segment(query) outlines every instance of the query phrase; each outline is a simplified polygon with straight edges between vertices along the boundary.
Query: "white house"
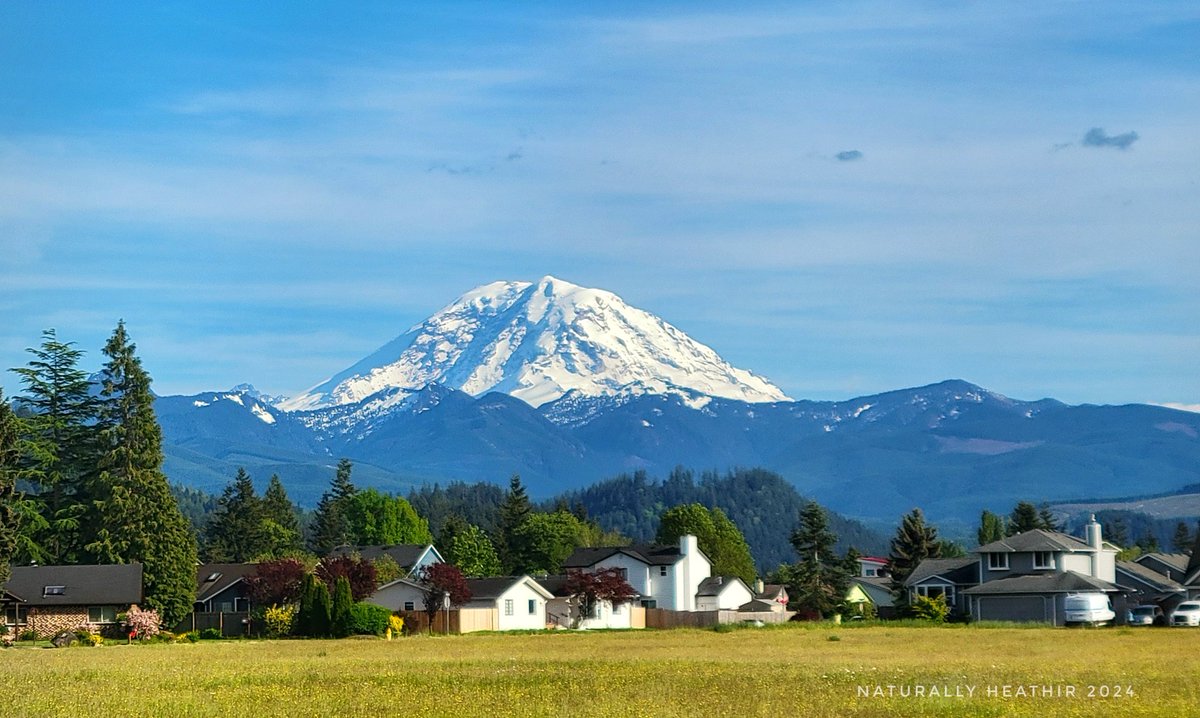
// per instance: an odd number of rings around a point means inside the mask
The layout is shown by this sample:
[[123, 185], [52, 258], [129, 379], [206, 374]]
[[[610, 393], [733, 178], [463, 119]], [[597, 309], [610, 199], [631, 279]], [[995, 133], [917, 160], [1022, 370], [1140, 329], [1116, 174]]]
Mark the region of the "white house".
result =
[[575, 598], [566, 591], [568, 576], [549, 576], [538, 578], [538, 583], [552, 594], [553, 598], [547, 602], [547, 624], [554, 627], [588, 629], [624, 629], [645, 628], [644, 609], [637, 604], [637, 600], [614, 604], [606, 600], [598, 601], [594, 608], [592, 615], [580, 619], [578, 613], [580, 609]]
[[545, 629], [547, 625], [547, 602], [555, 597], [530, 576], [518, 576], [466, 579], [472, 598], [463, 608], [468, 609], [490, 608], [496, 611], [496, 630]]
[[415, 612], [424, 610], [425, 591], [422, 585], [410, 579], [401, 578], [379, 587], [375, 592], [365, 599], [365, 602], [385, 607], [393, 611]]
[[755, 599], [755, 595], [747, 585], [738, 577], [718, 576], [712, 576], [701, 582], [696, 593], [696, 611], [736, 610]]
[[711, 561], [699, 550], [696, 536], [683, 535], [676, 546], [638, 544], [620, 547], [578, 548], [564, 563], [564, 570], [596, 571], [611, 568], [619, 569], [631, 587], [640, 594], [642, 607], [689, 611], [697, 610], [697, 594], [701, 583], [711, 575]]

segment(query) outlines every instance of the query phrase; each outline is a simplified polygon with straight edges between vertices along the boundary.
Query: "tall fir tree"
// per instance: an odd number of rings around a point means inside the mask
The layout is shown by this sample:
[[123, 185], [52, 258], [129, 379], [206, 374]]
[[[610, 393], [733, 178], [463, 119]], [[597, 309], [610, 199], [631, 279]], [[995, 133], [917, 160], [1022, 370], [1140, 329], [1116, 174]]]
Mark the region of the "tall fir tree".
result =
[[1194, 538], [1185, 522], [1180, 521], [1177, 524], [1174, 532], [1172, 536], [1171, 546], [1174, 552], [1190, 554], [1192, 550], [1192, 546]]
[[16, 482], [19, 472], [19, 440], [18, 421], [0, 390], [0, 585], [6, 583], [10, 575], [10, 567], [16, 552], [19, 528], [17, 503], [19, 498], [17, 493]]
[[302, 549], [300, 528], [295, 505], [290, 500], [278, 475], [273, 474], [263, 495], [261, 504], [262, 512], [262, 528], [267, 553], [272, 557], [276, 558], [298, 554]]
[[939, 558], [940, 554], [936, 528], [931, 525], [926, 524], [923, 513], [920, 508], [914, 508], [912, 512], [904, 516], [895, 536], [891, 541], [891, 549], [889, 561], [893, 591], [899, 596], [903, 595], [905, 581], [922, 561], [929, 558]]
[[531, 514], [533, 510], [519, 475], [514, 474], [510, 479], [509, 489], [500, 507], [499, 522], [494, 543], [505, 572], [514, 572], [520, 560], [521, 549], [514, 545], [516, 532]]
[[1042, 517], [1034, 504], [1026, 501], [1020, 501], [1014, 508], [1008, 522], [1007, 533], [1010, 536], [1036, 529], [1045, 528]]
[[88, 524], [92, 531], [85, 549], [98, 563], [142, 563], [145, 606], [158, 611], [165, 624], [172, 625], [183, 618], [192, 608], [195, 589], [196, 543], [186, 518], [182, 515], [162, 470], [161, 430], [154, 412], [150, 378], [142, 365], [121, 321], [103, 349], [108, 359], [102, 371], [103, 384], [98, 426], [101, 453], [98, 465], [99, 472], [91, 487], [94, 512]]
[[353, 619], [351, 611], [353, 600], [349, 580], [344, 576], [339, 576], [335, 581], [330, 614], [330, 634], [336, 638], [346, 638], [353, 632]]
[[[850, 577], [858, 572], [857, 551], [852, 550], [845, 558], [839, 560], [833, 550], [838, 538], [828, 527], [828, 519], [824, 510], [815, 501], [807, 501], [800, 511], [799, 522], [790, 539], [799, 559], [790, 574], [788, 592], [792, 602], [811, 612], [825, 616], [835, 613], [843, 604], [849, 587]], [[849, 568], [852, 562], [853, 570]]]
[[264, 515], [262, 500], [256, 495], [251, 476], [240, 466], [234, 479], [224, 490], [206, 528], [203, 554], [206, 561], [214, 563], [246, 563], [269, 552], [263, 527]]
[[982, 510], [979, 529], [977, 531], [977, 537], [978, 545], [982, 546], [1005, 538], [1008, 534], [1004, 517], [987, 510]]
[[72, 344], [59, 341], [54, 329], [44, 330], [41, 347], [26, 350], [33, 355], [27, 366], [13, 369], [25, 386], [20, 402], [30, 415], [23, 423], [24, 435], [25, 477], [34, 487], [33, 501], [42, 517], [28, 542], [32, 555], [25, 557], [46, 564], [72, 564], [82, 560], [82, 523], [88, 510], [85, 488], [98, 462], [95, 425], [98, 403], [91, 394], [88, 376], [77, 365], [83, 353]]
[[310, 544], [311, 550], [321, 556], [327, 555], [334, 547], [354, 542], [351, 527], [347, 514], [347, 505], [356, 490], [351, 480], [352, 464], [348, 459], [342, 458], [339, 462], [329, 489], [325, 493], [319, 501], [313, 523], [313, 535]]

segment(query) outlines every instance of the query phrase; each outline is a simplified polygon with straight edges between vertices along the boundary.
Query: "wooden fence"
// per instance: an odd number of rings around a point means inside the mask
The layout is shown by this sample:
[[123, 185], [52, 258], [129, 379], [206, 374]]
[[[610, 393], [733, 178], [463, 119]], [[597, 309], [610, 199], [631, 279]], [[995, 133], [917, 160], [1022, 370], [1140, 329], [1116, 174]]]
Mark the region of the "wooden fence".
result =
[[223, 637], [232, 637], [249, 636], [253, 628], [257, 633], [259, 628], [251, 625], [249, 612], [194, 612], [190, 614], [174, 628], [174, 633], [183, 633], [193, 631], [202, 631], [212, 628], [218, 629]]
[[401, 612], [405, 623], [405, 630], [410, 633], [422, 633], [426, 632], [458, 634], [482, 631], [498, 630], [498, 611], [493, 608], [464, 608], [437, 612], [431, 621], [429, 615], [422, 611]]
[[728, 610], [691, 612], [647, 608], [645, 612], [645, 628], [704, 628], [724, 624], [758, 621], [765, 623], [786, 623], [795, 613], [786, 611], [782, 612], [744, 612]]

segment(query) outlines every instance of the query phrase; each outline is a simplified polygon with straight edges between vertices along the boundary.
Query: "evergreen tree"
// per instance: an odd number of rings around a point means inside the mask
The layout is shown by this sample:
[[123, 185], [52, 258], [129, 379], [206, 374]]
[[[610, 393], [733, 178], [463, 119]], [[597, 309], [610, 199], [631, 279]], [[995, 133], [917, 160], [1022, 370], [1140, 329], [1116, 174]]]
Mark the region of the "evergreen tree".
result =
[[143, 566], [144, 604], [158, 611], [164, 623], [171, 626], [191, 611], [195, 593], [196, 542], [186, 519], [181, 515], [162, 469], [161, 430], [155, 416], [149, 377], [135, 353], [122, 320], [103, 350], [108, 359], [102, 371], [103, 385], [98, 425], [101, 454], [98, 466], [99, 471], [92, 488], [94, 513], [89, 523], [94, 530], [85, 549], [100, 563], [140, 562]]
[[466, 577], [488, 577], [500, 575], [502, 568], [494, 547], [484, 531], [478, 527], [468, 524], [465, 528], [455, 533], [449, 544], [444, 544], [446, 560], [460, 569]]
[[16, 551], [18, 542], [18, 518], [16, 482], [19, 470], [18, 421], [0, 390], [0, 585], [6, 583], [10, 575], [10, 567]]
[[825, 512], [816, 502], [807, 501], [800, 512], [798, 525], [791, 535], [791, 542], [799, 557], [789, 576], [788, 592], [792, 602], [808, 610], [824, 616], [836, 612], [844, 601], [848, 589], [851, 576], [858, 573], [857, 551], [852, 549], [844, 559], [838, 560], [834, 552], [837, 537], [828, 529], [828, 522]]
[[313, 523], [313, 536], [309, 546], [313, 552], [322, 556], [327, 554], [335, 547], [354, 542], [350, 524], [346, 514], [347, 504], [356, 491], [351, 481], [352, 463], [344, 457], [339, 463], [330, 487], [319, 501]]
[[[471, 524], [460, 514], [456, 513], [452, 513], [447, 515], [443, 522], [437, 537], [437, 545], [446, 549], [452, 545], [456, 537], [461, 533], [465, 532]], [[455, 563], [452, 560], [448, 562]]]
[[54, 329], [44, 331], [41, 347], [26, 350], [34, 357], [27, 366], [13, 369], [25, 386], [21, 402], [31, 415], [23, 422], [26, 463], [25, 478], [33, 484], [35, 504], [43, 520], [36, 523], [43, 528], [30, 537], [35, 555], [29, 557], [45, 564], [71, 564], [82, 559], [82, 524], [88, 508], [85, 486], [92, 476], [97, 458], [95, 423], [98, 405], [90, 390], [88, 376], [77, 367], [83, 352], [70, 343], [59, 342]]
[[1043, 522], [1037, 508], [1031, 502], [1021, 501], [1015, 506], [1011, 515], [1007, 529], [1007, 535], [1011, 536], [1034, 529], [1043, 528]]
[[316, 579], [312, 573], [305, 573], [301, 581], [299, 604], [296, 616], [296, 630], [299, 635], [308, 636], [316, 635], [316, 622], [314, 609], [315, 603], [315, 591]]
[[1171, 545], [1173, 550], [1180, 553], [1191, 553], [1194, 538], [1186, 523], [1181, 521], [1177, 523], [1172, 539]]
[[1002, 539], [1008, 535], [1006, 530], [1005, 519], [999, 515], [984, 509], [981, 515], [980, 526], [977, 532], [977, 537], [978, 545], [983, 546]]
[[353, 621], [351, 609], [353, 602], [350, 584], [346, 576], [339, 576], [336, 581], [332, 599], [332, 604], [330, 612], [330, 634], [336, 638], [346, 638], [353, 632]]
[[262, 519], [262, 532], [266, 551], [269, 556], [276, 558], [297, 554], [302, 550], [300, 529], [295, 505], [290, 500], [278, 475], [273, 474], [261, 501]]
[[1054, 517], [1047, 503], [1042, 503], [1039, 508], [1038, 517], [1039, 515], [1040, 528], [1050, 531], [1059, 531], [1060, 527]]
[[510, 486], [500, 507], [499, 520], [495, 543], [495, 547], [506, 573], [515, 573], [520, 559], [516, 555], [520, 552], [513, 544], [515, 531], [523, 525], [532, 512], [532, 507], [522, 483], [519, 475], [513, 475], [510, 479]]
[[327, 586], [322, 582], [316, 581], [312, 589], [310, 617], [310, 637], [327, 637], [331, 635], [332, 606], [330, 593]]
[[263, 528], [264, 515], [262, 501], [256, 494], [251, 478], [244, 468], [239, 467], [236, 477], [224, 490], [217, 507], [206, 528], [204, 554], [206, 561], [216, 563], [245, 563], [263, 555], [267, 549]]
[[889, 561], [893, 590], [898, 596], [902, 596], [904, 583], [919, 563], [928, 558], [940, 558], [939, 547], [936, 528], [925, 523], [923, 512], [917, 507], [912, 512], [904, 516], [895, 536], [892, 540]]

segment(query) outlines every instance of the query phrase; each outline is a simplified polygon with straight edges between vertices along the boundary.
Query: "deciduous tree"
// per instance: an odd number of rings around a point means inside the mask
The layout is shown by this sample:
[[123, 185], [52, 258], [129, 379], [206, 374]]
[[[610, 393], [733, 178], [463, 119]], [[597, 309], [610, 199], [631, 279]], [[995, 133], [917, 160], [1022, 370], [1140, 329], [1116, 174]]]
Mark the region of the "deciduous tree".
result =
[[349, 532], [355, 544], [363, 545], [427, 544], [433, 542], [427, 521], [419, 516], [408, 501], [402, 497], [384, 494], [375, 488], [354, 492], [345, 501], [344, 510]]
[[346, 578], [351, 588], [353, 601], [360, 601], [376, 591], [376, 572], [373, 564], [356, 556], [337, 556], [323, 558], [317, 565], [315, 573], [326, 585], [335, 586], [338, 578]]
[[282, 558], [260, 562], [257, 566], [255, 573], [245, 577], [251, 599], [259, 606], [281, 605], [297, 603], [300, 599], [306, 572], [304, 565], [296, 558]]
[[431, 628], [437, 612], [447, 607], [456, 608], [471, 600], [471, 592], [461, 571], [455, 565], [439, 562], [422, 568], [421, 581], [424, 586], [424, 609], [429, 618]]
[[502, 568], [496, 552], [490, 540], [484, 531], [476, 526], [469, 524], [454, 535], [449, 545], [445, 545], [445, 556], [447, 561], [459, 567], [467, 577], [486, 577], [500, 575]]
[[977, 531], [977, 537], [978, 545], [982, 546], [1005, 538], [1008, 534], [1004, 517], [987, 510], [983, 510], [981, 514], [980, 525]]
[[573, 628], [578, 628], [584, 619], [595, 616], [598, 608], [602, 602], [608, 602], [613, 605], [630, 601], [638, 595], [622, 574], [618, 568], [608, 568], [593, 572], [573, 570], [568, 572], [564, 590], [569, 596], [568, 603], [572, 608], [571, 622]]
[[688, 534], [696, 535], [699, 549], [712, 561], [712, 575], [738, 576], [749, 585], [753, 585], [757, 572], [747, 544], [742, 533], [721, 509], [709, 509], [697, 502], [673, 507], [663, 512], [655, 541], [664, 544], [677, 544], [681, 536]]

